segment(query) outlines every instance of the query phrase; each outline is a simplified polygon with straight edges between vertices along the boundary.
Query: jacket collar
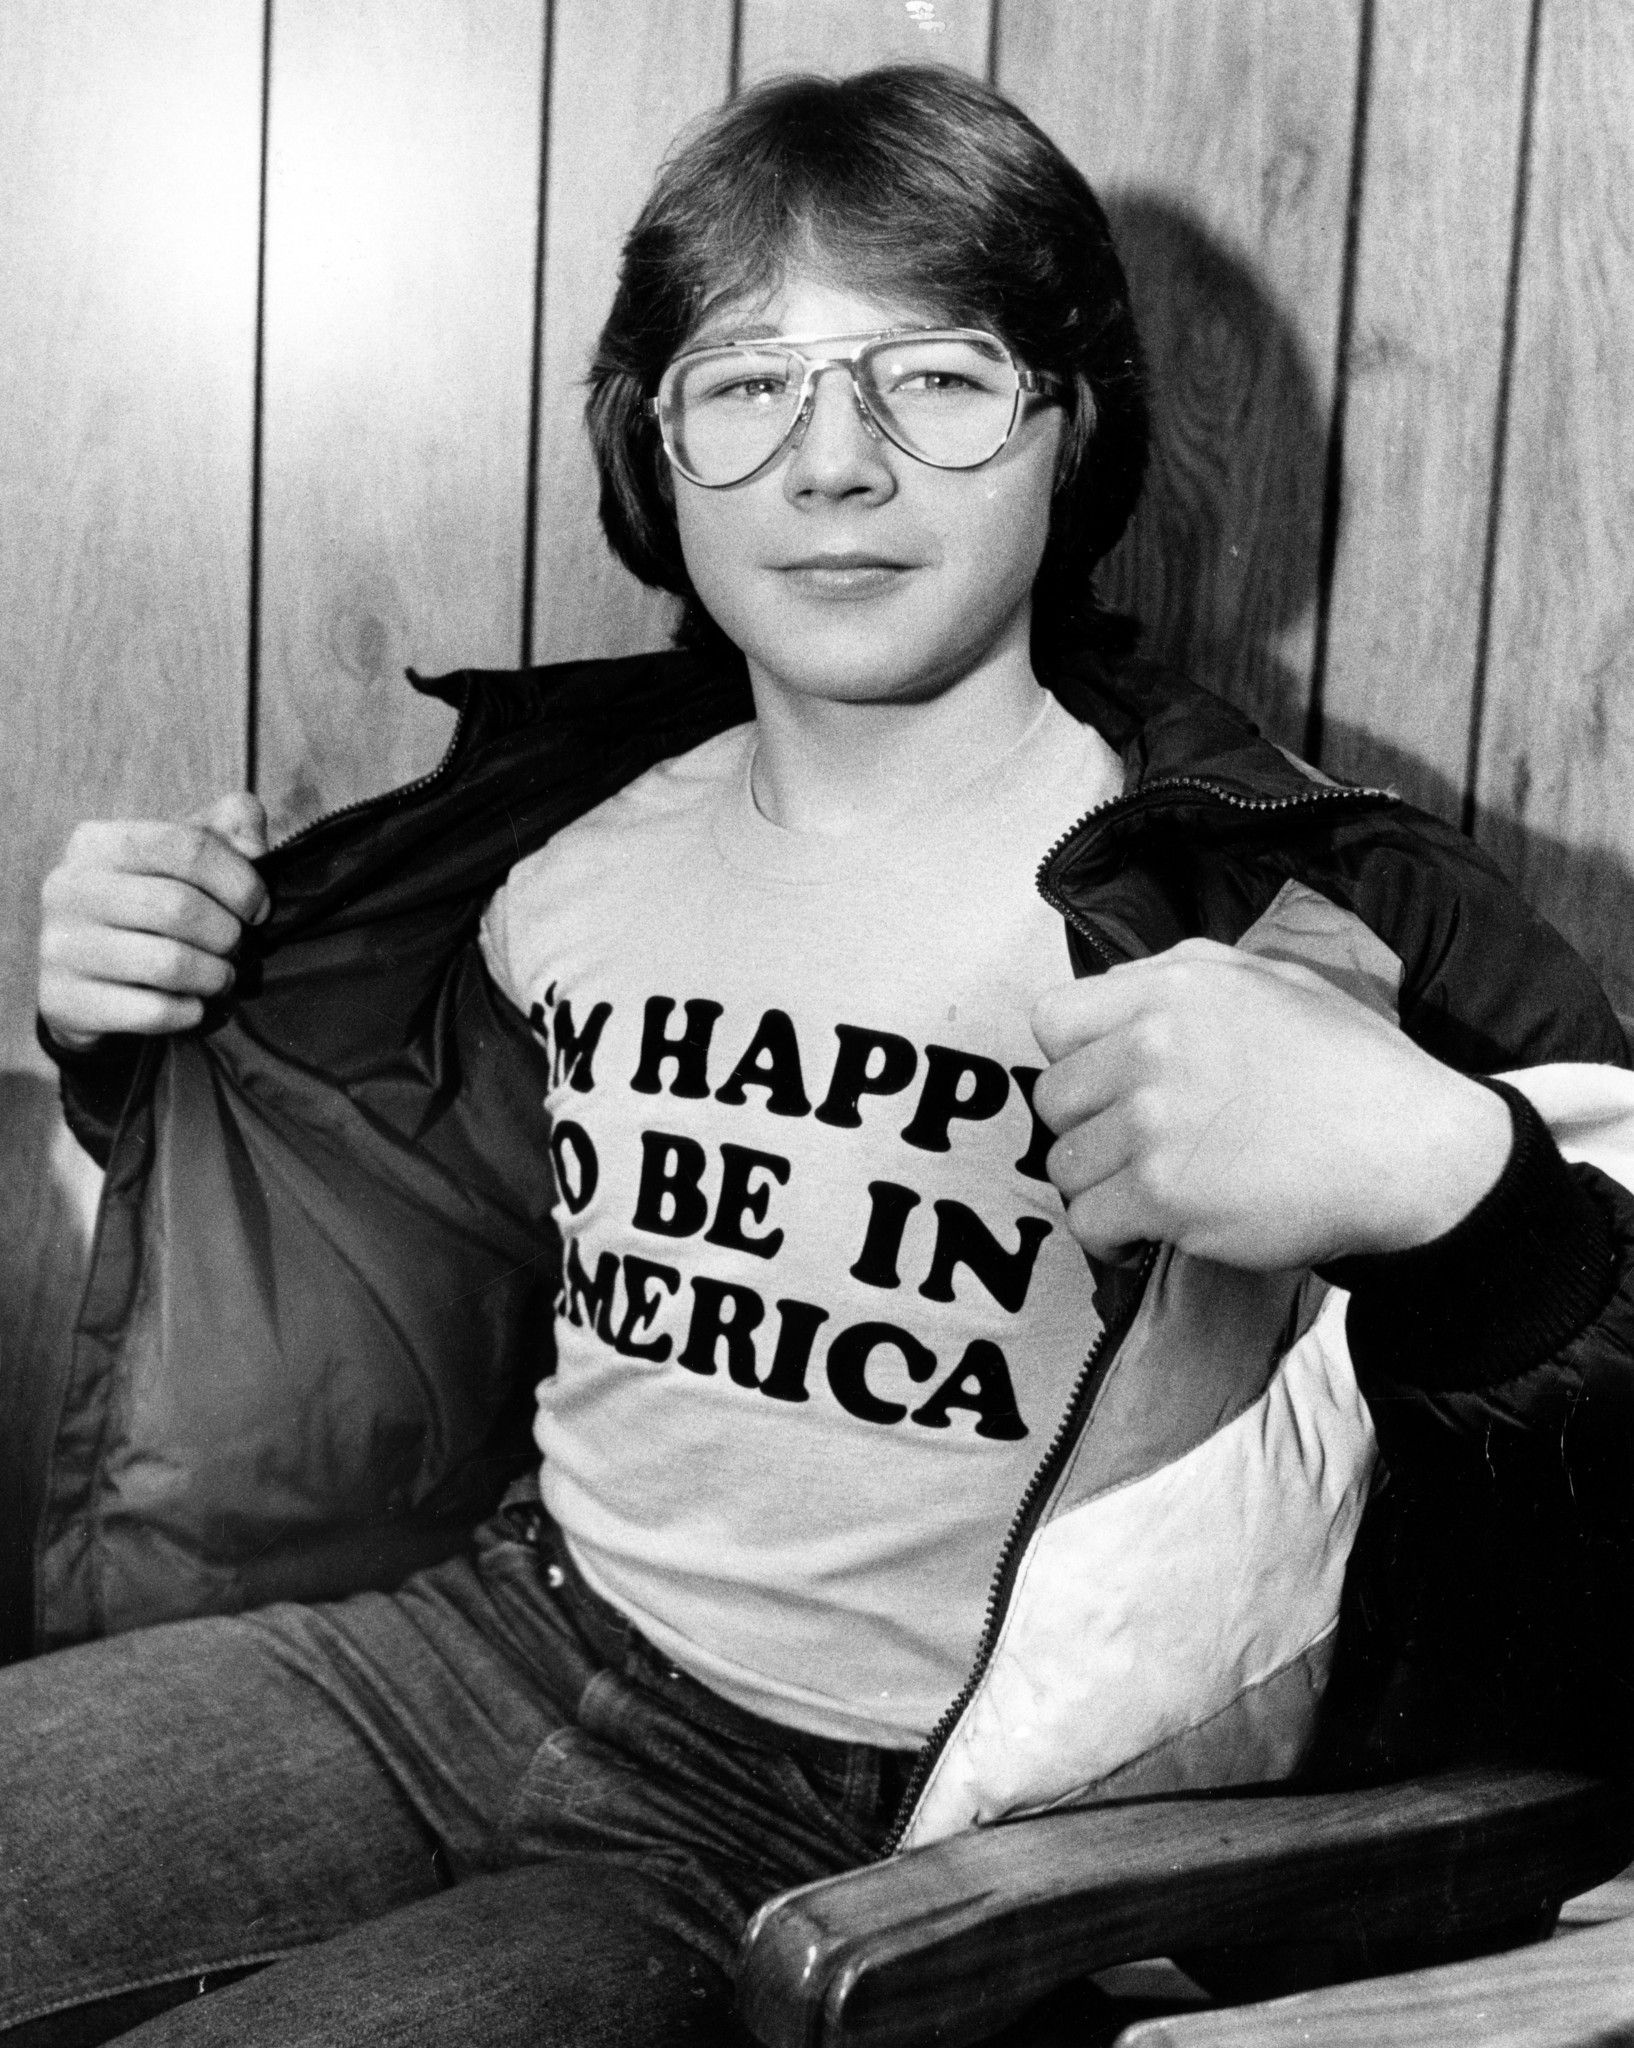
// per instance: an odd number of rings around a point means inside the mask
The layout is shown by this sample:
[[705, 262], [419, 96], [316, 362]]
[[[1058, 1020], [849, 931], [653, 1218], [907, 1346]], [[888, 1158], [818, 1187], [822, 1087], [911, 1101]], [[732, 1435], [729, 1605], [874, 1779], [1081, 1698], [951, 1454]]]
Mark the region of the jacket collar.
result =
[[[1085, 972], [1144, 956], [1203, 930], [1227, 940], [1254, 915], [1274, 865], [1259, 857], [1316, 827], [1400, 801], [1392, 793], [1338, 783], [1269, 742], [1245, 716], [1216, 696], [1153, 664], [1135, 663], [1113, 673], [1085, 672], [1048, 678], [1065, 707], [1096, 725], [1122, 753], [1125, 775], [1121, 796], [1084, 815], [1045, 855], [1038, 870], [1038, 889], [1074, 931], [1074, 961]], [[1219, 901], [1221, 876], [1235, 863], [1236, 917]]]
[[[754, 715], [745, 667], [676, 651], [513, 671], [465, 670], [410, 682], [457, 709], [456, 730], [441, 764], [420, 781], [324, 817], [276, 847], [264, 865], [276, 906], [255, 950], [271, 950], [312, 925], [351, 925], [487, 896], [516, 861], [649, 768]], [[1094, 725], [1123, 756], [1125, 788], [1114, 803], [1087, 815], [1046, 855], [1039, 872], [1040, 889], [1080, 930], [1088, 900], [1116, 876], [1141, 844], [1160, 841], [1215, 845], [1312, 809], [1390, 799], [1328, 783], [1290, 760], [1226, 702], [1162, 669], [1140, 662], [1109, 670], [1087, 661], [1050, 672], [1043, 678], [1068, 711]], [[1100, 965], [1129, 949], [1099, 946]]]
[[655, 654], [513, 671], [460, 670], [434, 679], [408, 672], [414, 687], [451, 705], [458, 714], [454, 734], [439, 766], [418, 781], [320, 818], [274, 848], [262, 866], [275, 900], [272, 918], [252, 936], [258, 951], [270, 951], [314, 926], [341, 928], [487, 897], [516, 862], [648, 768], [753, 715], [746, 674], [682, 654]]

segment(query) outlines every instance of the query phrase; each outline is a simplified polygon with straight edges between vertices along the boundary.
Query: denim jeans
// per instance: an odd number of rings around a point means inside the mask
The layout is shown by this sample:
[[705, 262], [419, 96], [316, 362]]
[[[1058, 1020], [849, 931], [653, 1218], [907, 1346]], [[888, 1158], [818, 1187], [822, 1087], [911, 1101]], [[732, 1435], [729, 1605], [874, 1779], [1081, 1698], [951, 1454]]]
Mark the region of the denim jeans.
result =
[[166, 1625], [0, 1670], [0, 2042], [39, 2048], [126, 2036], [154, 2048], [306, 2043], [358, 2048], [380, 2045], [729, 2043], [733, 1955], [748, 1914], [781, 1889], [870, 1859], [888, 1832], [911, 1757], [786, 1731], [741, 1711], [677, 1671], [578, 1578], [541, 1510], [517, 1503], [479, 1531], [473, 1552], [412, 1578], [397, 1593]]

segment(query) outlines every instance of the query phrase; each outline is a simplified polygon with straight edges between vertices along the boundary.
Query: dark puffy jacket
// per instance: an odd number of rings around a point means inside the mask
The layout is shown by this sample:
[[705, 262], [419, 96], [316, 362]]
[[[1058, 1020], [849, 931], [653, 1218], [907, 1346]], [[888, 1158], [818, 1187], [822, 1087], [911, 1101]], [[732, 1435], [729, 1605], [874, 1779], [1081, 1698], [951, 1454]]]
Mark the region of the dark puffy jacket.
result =
[[[1058, 696], [1124, 752], [1126, 793], [1048, 853], [1039, 884], [1066, 918], [1081, 973], [1201, 934], [1307, 962], [1385, 1008], [1434, 1055], [1470, 1073], [1523, 1072], [1512, 1169], [1466, 1227], [1432, 1251], [1336, 1267], [1325, 1279], [1284, 1275], [1260, 1285], [1155, 1248], [1138, 1270], [1105, 1274], [1100, 1304], [1109, 1329], [996, 1567], [994, 1614], [978, 1669], [928, 1751], [919, 1779], [945, 1795], [916, 1838], [1069, 1793], [1420, 1762], [1451, 1746], [1606, 1755], [1628, 1685], [1634, 1292], [1627, 1278], [1634, 1205], [1607, 1165], [1634, 1153], [1634, 1090], [1620, 1028], [1584, 966], [1465, 840], [1385, 794], [1332, 785], [1287, 759], [1221, 702], [1155, 672], [1052, 677]], [[461, 714], [447, 759], [418, 784], [320, 821], [266, 858], [274, 914], [248, 937], [232, 1002], [199, 1033], [151, 1044], [116, 1040], [63, 1065], [69, 1120], [109, 1174], [51, 1471], [38, 1562], [39, 1635], [51, 1645], [171, 1617], [386, 1583], [453, 1548], [528, 1457], [527, 1411], [548, 1351], [556, 1276], [541, 1049], [481, 969], [475, 936], [482, 905], [515, 861], [648, 767], [751, 715], [743, 671], [661, 655], [425, 683]], [[1117, 1754], [1078, 1760], [1061, 1784], [995, 1784], [980, 1731], [1002, 1693], [1016, 1582], [1070, 1521], [1137, 1479], [1182, 1475], [1186, 1456], [1260, 1416], [1296, 1357], [1326, 1344], [1321, 1371], [1359, 1381], [1350, 1510], [1325, 1510], [1340, 1624], [1322, 1616], [1220, 1711], [1160, 1700]], [[1148, 1392], [1214, 1373], [1211, 1417], [1152, 1413]], [[1249, 1333], [1228, 1368], [1209, 1347], [1226, 1324]], [[1100, 1494], [1086, 1496], [1084, 1443], [1106, 1468]], [[1525, 1095], [1580, 1161], [1565, 1168]], [[1295, 1667], [1308, 1708], [1286, 1705]]]

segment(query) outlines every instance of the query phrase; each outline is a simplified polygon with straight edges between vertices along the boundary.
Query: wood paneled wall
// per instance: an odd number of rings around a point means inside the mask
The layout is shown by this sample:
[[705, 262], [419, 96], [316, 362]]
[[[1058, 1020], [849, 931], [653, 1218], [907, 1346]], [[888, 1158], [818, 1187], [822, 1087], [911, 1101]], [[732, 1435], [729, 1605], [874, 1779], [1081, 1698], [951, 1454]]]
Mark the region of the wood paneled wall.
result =
[[1160, 443], [1147, 503], [1105, 581], [1146, 616], [1149, 634], [1339, 772], [1383, 778], [1476, 828], [1634, 1006], [1634, 951], [1623, 938], [1634, 862], [1634, 613], [1628, 594], [1634, 526], [1634, 14], [1612, 0], [920, 0], [349, 0], [5, 0], [0, 15], [0, 650], [7, 896], [0, 922], [6, 1066], [26, 1069], [34, 886], [71, 820], [89, 811], [174, 811], [249, 777], [281, 827], [416, 773], [440, 748], [446, 715], [402, 687], [401, 667], [541, 659], [660, 643], [669, 614], [606, 555], [579, 413], [583, 369], [627, 225], [670, 138], [740, 83], [799, 66], [844, 71], [899, 56], [949, 62], [997, 80], [1082, 163], [1116, 216], [1154, 358]]
[[791, 68], [851, 71], [892, 57], [946, 62], [993, 79], [1054, 134], [1104, 193], [1124, 243], [1157, 379], [1158, 450], [1147, 501], [1104, 581], [1145, 615], [1150, 640], [1247, 704], [1279, 738], [1472, 825], [1634, 1010], [1634, 17], [1626, 0], [923, 0], [45, 0], [41, 0], [0, 0], [0, 989], [0, 1188], [0, 1347], [30, 1342], [37, 1254], [74, 1234], [67, 1210], [16, 1192], [51, 1145], [50, 1092], [30, 1037], [37, 882], [78, 816], [178, 812], [249, 778], [282, 829], [420, 771], [441, 749], [447, 715], [403, 687], [399, 670], [623, 651], [662, 643], [669, 612], [606, 555], [579, 413], [585, 361], [612, 283], [619, 240], [672, 136], [741, 83]]

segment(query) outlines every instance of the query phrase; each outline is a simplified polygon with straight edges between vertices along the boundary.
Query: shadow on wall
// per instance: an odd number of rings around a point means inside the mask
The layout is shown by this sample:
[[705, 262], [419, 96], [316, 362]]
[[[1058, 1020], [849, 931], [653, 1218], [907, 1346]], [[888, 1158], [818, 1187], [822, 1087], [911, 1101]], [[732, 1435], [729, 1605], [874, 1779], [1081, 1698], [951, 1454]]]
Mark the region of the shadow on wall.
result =
[[1324, 426], [1300, 340], [1246, 264], [1215, 242], [1193, 217], [1160, 198], [1126, 193], [1107, 202], [1148, 356], [1152, 387], [1153, 445], [1145, 492], [1129, 531], [1100, 574], [1106, 597], [1144, 621], [1146, 649], [1227, 696], [1281, 743], [1299, 749], [1305, 737], [1305, 685], [1283, 656], [1282, 643], [1306, 621], [1314, 603], [1323, 484]]
[[[1276, 740], [1299, 751], [1306, 743], [1305, 641], [1317, 601], [1327, 426], [1301, 339], [1249, 264], [1215, 240], [1194, 216], [1156, 195], [1133, 192], [1108, 198], [1108, 208], [1147, 349], [1153, 382], [1154, 444], [1146, 491], [1129, 533], [1100, 573], [1106, 598], [1143, 619], [1147, 651], [1196, 677], [1244, 709]], [[1620, 1010], [1634, 1012], [1634, 872], [1613, 849], [1573, 846], [1531, 822], [1487, 813], [1481, 840], [1521, 888], [1592, 961]], [[1457, 824], [1464, 793], [1414, 750], [1411, 732], [1383, 735], [1328, 719], [1322, 752], [1351, 779], [1411, 790], [1414, 801]], [[1288, 660], [1290, 642], [1301, 652], [1298, 670]]]
[[33, 1532], [41, 1503], [45, 1465], [61, 1399], [71, 1331], [85, 1266], [87, 1206], [94, 1193], [97, 1171], [79, 1152], [62, 1121], [55, 1082], [36, 1073], [0, 1071], [0, 1663], [26, 1652], [31, 1628]]

